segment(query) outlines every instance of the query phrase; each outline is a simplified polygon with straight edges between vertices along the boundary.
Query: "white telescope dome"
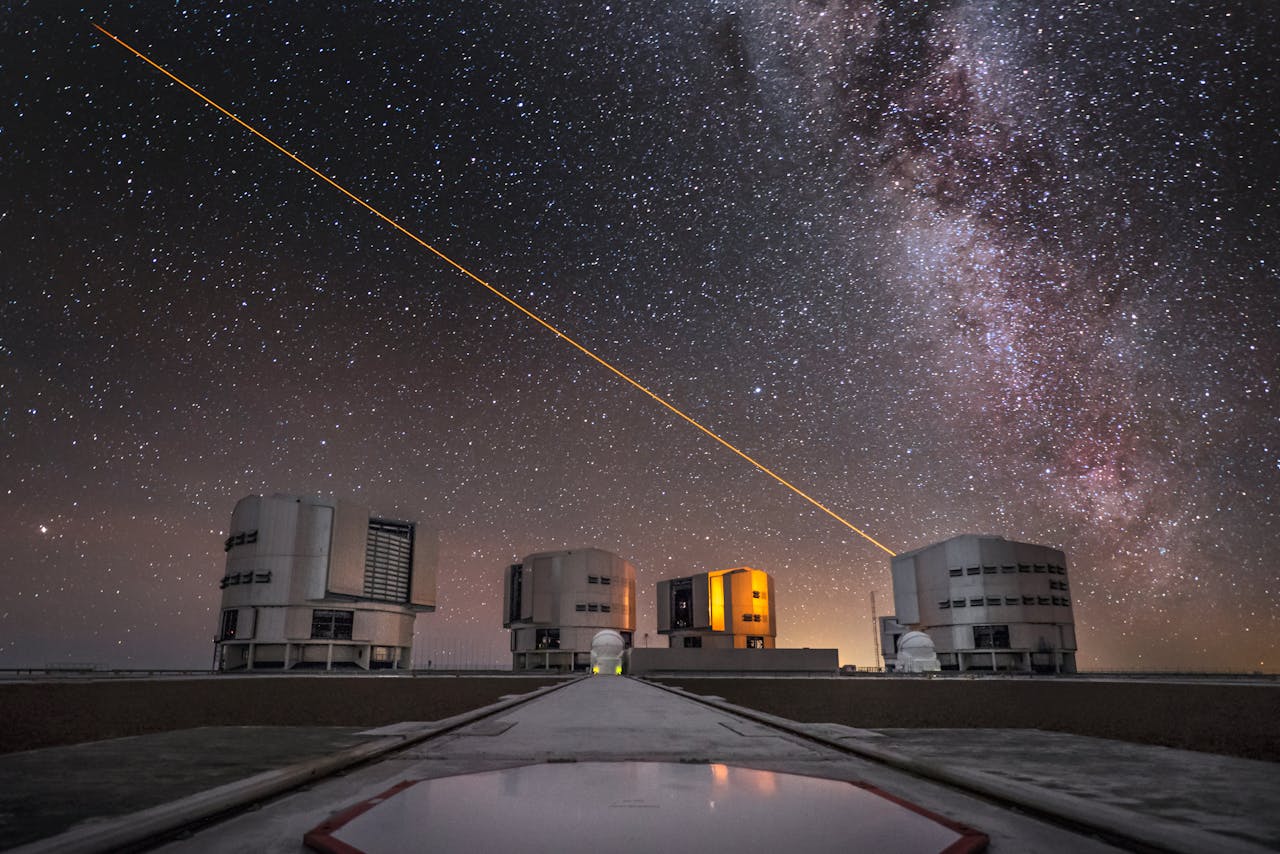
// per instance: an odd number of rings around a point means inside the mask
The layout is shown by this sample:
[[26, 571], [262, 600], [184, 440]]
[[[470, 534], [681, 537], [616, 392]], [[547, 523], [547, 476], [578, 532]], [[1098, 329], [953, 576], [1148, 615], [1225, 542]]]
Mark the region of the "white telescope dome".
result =
[[899, 672], [935, 672], [940, 670], [940, 665], [933, 640], [925, 632], [911, 631], [906, 633], [899, 639], [897, 655], [898, 668]]
[[598, 632], [592, 639], [590, 652], [592, 673], [599, 675], [620, 675], [622, 668], [622, 655], [625, 648], [625, 643], [620, 633], [614, 630], [608, 629]]

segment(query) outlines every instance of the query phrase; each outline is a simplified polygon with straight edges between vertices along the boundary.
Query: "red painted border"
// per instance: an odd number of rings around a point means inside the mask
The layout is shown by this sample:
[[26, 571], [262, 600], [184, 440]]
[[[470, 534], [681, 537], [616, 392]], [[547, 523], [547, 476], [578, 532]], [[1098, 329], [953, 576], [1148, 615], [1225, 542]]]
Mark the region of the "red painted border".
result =
[[323, 854], [363, 854], [361, 850], [331, 836], [353, 819], [420, 781], [416, 780], [405, 780], [374, 797], [355, 805], [332, 816], [306, 833], [303, 839], [304, 845]]
[[[422, 780], [405, 780], [374, 797], [359, 803], [331, 817], [305, 834], [303, 841], [307, 847], [322, 854], [364, 854], [361, 850], [335, 838], [332, 834], [360, 815]], [[874, 785], [858, 781], [847, 781], [851, 785], [871, 793], [956, 832], [961, 837], [943, 850], [939, 854], [980, 854], [986, 850], [989, 844], [989, 838], [985, 833], [936, 813], [916, 804], [889, 793]], [[796, 775], [820, 779], [831, 779], [802, 775]], [[465, 774], [449, 776], [470, 776]]]
[[872, 784], [851, 780], [851, 785], [870, 792], [946, 827], [960, 834], [961, 838], [943, 850], [940, 854], [979, 854], [987, 849], [990, 839], [985, 833], [936, 813], [921, 806], [889, 793]]

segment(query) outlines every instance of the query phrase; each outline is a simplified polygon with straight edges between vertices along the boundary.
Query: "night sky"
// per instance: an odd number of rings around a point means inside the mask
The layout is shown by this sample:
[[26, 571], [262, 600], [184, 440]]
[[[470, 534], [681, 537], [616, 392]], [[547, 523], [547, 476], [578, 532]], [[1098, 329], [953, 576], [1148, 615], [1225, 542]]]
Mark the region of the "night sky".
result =
[[1066, 550], [1083, 668], [1280, 669], [1280, 256], [1280, 15], [1271, 2], [909, 2], [65, 3], [40, 0], [0, 11], [0, 500], [0, 665], [209, 666], [231, 508], [245, 494], [326, 493], [442, 530], [438, 613], [419, 617], [415, 664], [510, 662], [500, 613], [503, 566], [532, 551], [596, 545], [634, 561], [639, 575], [638, 642], [654, 630], [654, 584], [661, 578], [745, 564], [776, 576], [781, 646], [839, 646], [842, 663], [872, 664], [871, 591], [892, 612], [888, 557], [654, 404], [96, 32], [99, 22], [897, 551], [961, 533], [993, 533]]

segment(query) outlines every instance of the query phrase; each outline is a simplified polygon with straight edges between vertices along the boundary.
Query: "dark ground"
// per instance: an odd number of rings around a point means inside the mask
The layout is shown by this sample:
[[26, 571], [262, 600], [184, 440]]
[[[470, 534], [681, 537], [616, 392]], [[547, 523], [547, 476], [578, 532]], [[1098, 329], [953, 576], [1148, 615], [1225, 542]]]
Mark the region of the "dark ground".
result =
[[0, 753], [197, 727], [230, 726], [372, 727], [403, 721], [428, 721], [442, 719], [496, 702], [502, 695], [526, 693], [558, 680], [544, 677], [465, 676], [390, 677], [368, 676], [280, 676], [262, 675], [174, 679], [93, 680], [0, 684]]
[[[832, 722], [860, 728], [1032, 728], [1280, 762], [1280, 684], [1214, 684], [1132, 681], [844, 678], [681, 678], [660, 680], [700, 694], [718, 695], [734, 703], [803, 722]], [[525, 693], [557, 680], [553, 677], [471, 676], [466, 677], [262, 676], [175, 679], [93, 680], [0, 684], [0, 753], [57, 745], [207, 726], [373, 727], [396, 722], [438, 720], [495, 702], [502, 695]]]
[[143, 810], [269, 770], [329, 755], [366, 741], [355, 727], [233, 727], [187, 729], [0, 755], [0, 845], [7, 848], [55, 835], [90, 817], [102, 819]]
[[1270, 761], [1280, 763], [1280, 684], [1201, 684], [1113, 681], [957, 679], [788, 679], [720, 678], [665, 678], [658, 681], [699, 694], [719, 696], [732, 703], [801, 722], [827, 722], [865, 729], [902, 728], [1033, 728]]

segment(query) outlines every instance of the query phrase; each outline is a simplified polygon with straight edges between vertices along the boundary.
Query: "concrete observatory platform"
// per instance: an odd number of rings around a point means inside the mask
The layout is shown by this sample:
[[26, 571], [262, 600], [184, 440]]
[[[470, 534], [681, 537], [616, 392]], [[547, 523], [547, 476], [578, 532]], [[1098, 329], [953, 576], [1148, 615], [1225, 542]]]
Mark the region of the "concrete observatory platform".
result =
[[[650, 684], [612, 675], [621, 662], [622, 640], [616, 632], [601, 631], [592, 643], [594, 667], [613, 678], [586, 677], [551, 692], [501, 718], [474, 725], [430, 752], [435, 760], [412, 767], [393, 785], [360, 800], [329, 804], [338, 811], [304, 833], [307, 847], [332, 854], [382, 854], [418, 850], [438, 852], [539, 851], [679, 852], [754, 851], [848, 852], [857, 851], [964, 854], [986, 850], [987, 835], [861, 780], [832, 779], [787, 766], [749, 767], [813, 752], [761, 725], [727, 715]], [[449, 764], [454, 749], [466, 750], [468, 768], [483, 768], [486, 757], [520, 757], [520, 765], [435, 776], [429, 765]]]

